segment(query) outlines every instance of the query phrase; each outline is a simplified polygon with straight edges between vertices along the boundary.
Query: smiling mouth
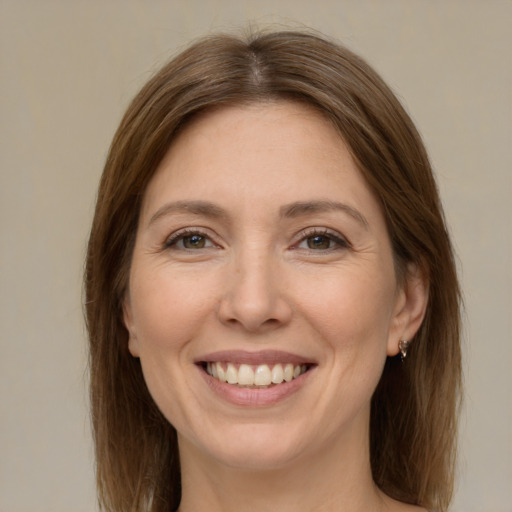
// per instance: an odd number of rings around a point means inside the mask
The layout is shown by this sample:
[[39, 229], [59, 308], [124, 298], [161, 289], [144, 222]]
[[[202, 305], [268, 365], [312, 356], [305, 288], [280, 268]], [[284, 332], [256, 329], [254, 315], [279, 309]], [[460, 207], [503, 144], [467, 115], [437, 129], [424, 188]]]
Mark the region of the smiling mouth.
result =
[[202, 362], [202, 369], [209, 375], [218, 381], [239, 387], [257, 389], [264, 389], [277, 386], [291, 381], [298, 378], [309, 370], [313, 365], [305, 364], [279, 363], [270, 365], [266, 364], [255, 365], [247, 364], [239, 364], [228, 362], [218, 362], [211, 361], [207, 362]]

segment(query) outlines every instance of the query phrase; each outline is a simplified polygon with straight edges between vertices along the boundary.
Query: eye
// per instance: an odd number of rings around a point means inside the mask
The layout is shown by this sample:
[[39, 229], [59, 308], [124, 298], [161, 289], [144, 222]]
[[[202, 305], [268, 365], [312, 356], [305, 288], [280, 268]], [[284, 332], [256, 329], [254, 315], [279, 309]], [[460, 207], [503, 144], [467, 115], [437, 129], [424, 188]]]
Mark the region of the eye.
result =
[[216, 246], [214, 244], [206, 234], [196, 231], [182, 230], [170, 236], [165, 243], [165, 247], [180, 250], [194, 250], [205, 249]]
[[326, 230], [314, 230], [314, 231], [303, 233], [301, 241], [295, 246], [299, 249], [303, 249], [317, 251], [326, 251], [340, 249], [349, 247], [349, 243], [340, 235]]
[[327, 236], [323, 235], [317, 235], [306, 238], [305, 243], [309, 249], [330, 249], [333, 243], [332, 239]]

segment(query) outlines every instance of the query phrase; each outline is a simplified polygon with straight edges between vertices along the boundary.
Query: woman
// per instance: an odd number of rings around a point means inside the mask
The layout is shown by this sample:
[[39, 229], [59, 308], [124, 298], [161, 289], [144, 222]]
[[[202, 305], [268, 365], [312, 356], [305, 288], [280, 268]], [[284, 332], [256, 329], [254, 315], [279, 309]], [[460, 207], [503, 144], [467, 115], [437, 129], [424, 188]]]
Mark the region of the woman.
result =
[[106, 511], [272, 510], [379, 511], [447, 510], [452, 492], [457, 408], [460, 382], [459, 293], [452, 251], [429, 161], [416, 129], [390, 90], [366, 63], [346, 49], [310, 33], [283, 32], [242, 39], [223, 35], [203, 39], [176, 57], [150, 80], [131, 104], [115, 136], [102, 177], [88, 251], [86, 275], [86, 307], [90, 338], [91, 396], [100, 501]]

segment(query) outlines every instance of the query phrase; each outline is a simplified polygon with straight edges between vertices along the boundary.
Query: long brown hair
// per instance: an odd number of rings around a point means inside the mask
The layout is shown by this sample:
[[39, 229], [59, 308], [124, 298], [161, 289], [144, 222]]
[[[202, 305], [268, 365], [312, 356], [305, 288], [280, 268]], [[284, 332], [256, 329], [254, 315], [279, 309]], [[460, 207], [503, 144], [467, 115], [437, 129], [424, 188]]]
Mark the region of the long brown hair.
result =
[[96, 452], [99, 499], [104, 510], [114, 512], [160, 512], [177, 509], [181, 496], [178, 450], [175, 430], [161, 414], [146, 389], [139, 361], [130, 356], [127, 346], [128, 335], [122, 321], [121, 305], [127, 289], [130, 262], [142, 196], [148, 183], [177, 133], [191, 118], [208, 109], [225, 105], [284, 99], [303, 102], [316, 108], [337, 128], [382, 207], [387, 222], [399, 277], [411, 262], [420, 268], [429, 281], [429, 302], [425, 319], [414, 339], [405, 364], [397, 358], [389, 358], [372, 400], [370, 438], [372, 471], [375, 482], [386, 493], [398, 500], [445, 512], [452, 494], [457, 416], [461, 377], [459, 291], [453, 254], [429, 160], [416, 128], [392, 92], [370, 66], [349, 50], [322, 37], [308, 33], [284, 31], [241, 38], [224, 35], [211, 36], [194, 44], [161, 69], [143, 88], [130, 105], [114, 137], [101, 181], [88, 249], [85, 280], [86, 317], [90, 340], [91, 407]]

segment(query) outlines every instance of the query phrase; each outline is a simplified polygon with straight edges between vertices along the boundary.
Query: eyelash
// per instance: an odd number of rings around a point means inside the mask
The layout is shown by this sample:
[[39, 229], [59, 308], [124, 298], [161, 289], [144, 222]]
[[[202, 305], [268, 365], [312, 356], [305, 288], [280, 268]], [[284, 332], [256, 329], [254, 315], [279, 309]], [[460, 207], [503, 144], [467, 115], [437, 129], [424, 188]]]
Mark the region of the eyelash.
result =
[[[337, 233], [325, 228], [320, 229], [318, 228], [311, 228], [301, 232], [299, 242], [293, 247], [297, 250], [305, 250], [317, 252], [335, 251], [342, 249], [347, 249], [351, 247], [350, 243], [343, 237]], [[315, 237], [322, 237], [328, 239], [329, 242], [334, 242], [335, 246], [322, 249], [314, 249], [310, 247], [306, 248], [301, 248], [300, 245]]]
[[[295, 250], [302, 250], [316, 252], [329, 252], [343, 249], [347, 249], [351, 247], [350, 243], [343, 237], [337, 233], [325, 228], [309, 228], [300, 233], [299, 241], [291, 247]], [[211, 237], [203, 231], [191, 228], [185, 228], [171, 235], [164, 243], [164, 249], [170, 249], [174, 247], [179, 250], [192, 251], [199, 249], [207, 249], [216, 245], [211, 239]], [[192, 238], [194, 236], [200, 237], [206, 243], [210, 244], [206, 247], [198, 247], [194, 248], [180, 247], [176, 247], [178, 243], [188, 238]], [[324, 248], [300, 247], [300, 245], [314, 238], [325, 238], [329, 243], [333, 242], [336, 246]]]
[[[211, 244], [208, 248], [215, 245], [210, 236], [200, 230], [196, 229], [187, 228], [174, 233], [169, 237], [166, 240], [164, 244], [164, 249], [169, 249], [177, 245], [181, 241], [187, 238], [192, 238], [190, 237], [196, 236], [200, 237]], [[190, 248], [182, 247], [177, 250], [191, 250], [189, 251], [196, 250]], [[206, 247], [200, 247], [200, 249], [204, 249]]]

